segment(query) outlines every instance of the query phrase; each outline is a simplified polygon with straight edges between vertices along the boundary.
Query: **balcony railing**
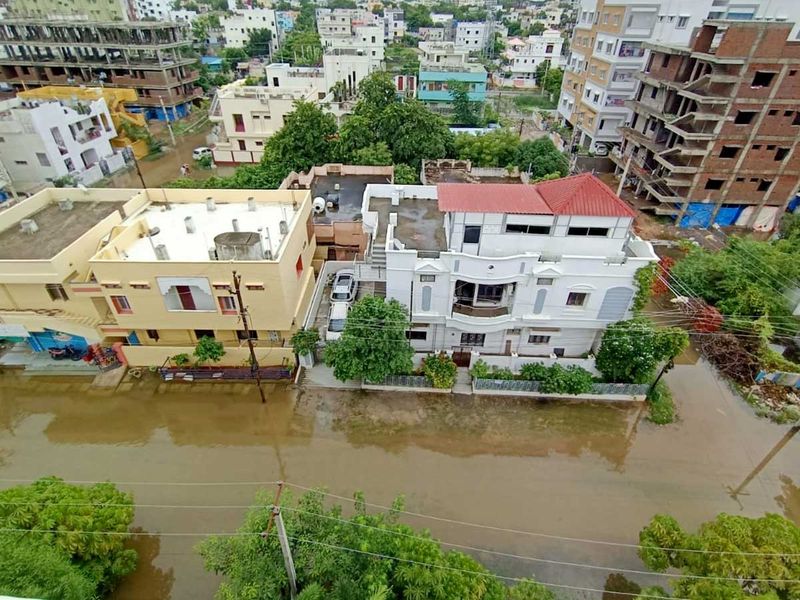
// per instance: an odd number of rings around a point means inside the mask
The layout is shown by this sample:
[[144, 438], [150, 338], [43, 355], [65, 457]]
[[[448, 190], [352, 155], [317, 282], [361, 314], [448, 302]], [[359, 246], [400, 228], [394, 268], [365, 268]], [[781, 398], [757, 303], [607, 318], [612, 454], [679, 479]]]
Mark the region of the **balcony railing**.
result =
[[455, 303], [453, 305], [453, 313], [455, 313], [475, 317], [494, 317], [509, 315], [509, 309], [507, 306], [497, 307], [476, 307], [465, 304]]

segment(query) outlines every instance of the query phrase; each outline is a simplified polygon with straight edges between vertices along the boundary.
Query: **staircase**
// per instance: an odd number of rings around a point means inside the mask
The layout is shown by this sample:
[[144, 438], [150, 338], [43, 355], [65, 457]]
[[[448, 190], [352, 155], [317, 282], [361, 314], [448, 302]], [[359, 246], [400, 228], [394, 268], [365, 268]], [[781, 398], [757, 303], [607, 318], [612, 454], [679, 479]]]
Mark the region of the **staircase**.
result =
[[371, 256], [371, 264], [377, 267], [386, 267], [386, 253], [385, 248], [381, 245], [374, 245], [372, 249]]

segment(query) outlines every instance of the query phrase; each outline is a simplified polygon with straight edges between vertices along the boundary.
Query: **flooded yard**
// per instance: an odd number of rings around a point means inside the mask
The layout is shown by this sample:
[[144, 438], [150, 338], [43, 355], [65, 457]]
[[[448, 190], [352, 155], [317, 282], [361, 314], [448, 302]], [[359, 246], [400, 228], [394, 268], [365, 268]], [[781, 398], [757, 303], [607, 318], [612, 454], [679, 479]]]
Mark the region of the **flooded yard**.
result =
[[[137, 528], [164, 536], [136, 538], [141, 568], [118, 589], [115, 599], [212, 599], [219, 579], [205, 572], [193, 548], [205, 533], [234, 532], [256, 491], [276, 489], [268, 483], [280, 479], [303, 487], [325, 486], [332, 493], [348, 496], [361, 489], [370, 503], [389, 504], [396, 495], [405, 494], [407, 511], [440, 517], [444, 520], [405, 515], [407, 523], [426, 528], [446, 542], [527, 557], [519, 558], [472, 552], [489, 567], [508, 577], [534, 575], [541, 581], [560, 585], [563, 597], [601, 598], [603, 593], [570, 588], [604, 589], [608, 577], [618, 572], [639, 583], [669, 584], [668, 578], [629, 573], [643, 568], [630, 544], [637, 544], [639, 530], [656, 512], [669, 512], [690, 528], [722, 511], [754, 516], [770, 510], [800, 520], [800, 437], [791, 437], [789, 428], [760, 420], [702, 364], [678, 366], [666, 376], [676, 396], [681, 422], [660, 428], [645, 421], [641, 406], [531, 402], [527, 400], [376, 393], [268, 386], [268, 405], [261, 405], [252, 386], [244, 384], [165, 384], [152, 380], [124, 384], [114, 393], [91, 389], [83, 379], [31, 380], [12, 374], [0, 376], [0, 487], [50, 474], [77, 481], [112, 480], [135, 495]], [[778, 450], [766, 464], [759, 464], [777, 445]], [[498, 529], [477, 528], [463, 523], [490, 525]]]

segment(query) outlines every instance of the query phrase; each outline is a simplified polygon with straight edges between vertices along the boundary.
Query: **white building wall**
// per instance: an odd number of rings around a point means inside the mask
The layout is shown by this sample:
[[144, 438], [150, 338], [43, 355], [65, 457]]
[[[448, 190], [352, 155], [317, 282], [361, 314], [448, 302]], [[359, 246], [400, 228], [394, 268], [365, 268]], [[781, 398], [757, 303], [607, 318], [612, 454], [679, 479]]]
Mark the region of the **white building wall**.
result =
[[179, 22], [183, 22], [190, 23], [194, 21], [199, 15], [199, 13], [191, 10], [182, 9], [180, 10], [170, 10], [169, 15], [169, 20]]
[[559, 31], [547, 31], [539, 36], [529, 36], [525, 41], [525, 45], [518, 50], [507, 52], [512, 64], [508, 68], [513, 78], [534, 79], [536, 68], [543, 62], [548, 61], [552, 69], [561, 67], [563, 63], [563, 58], [561, 54], [563, 45], [563, 39]]
[[138, 19], [142, 20], [144, 19], [169, 20], [173, 5], [172, 0], [135, 0], [135, 6]]
[[471, 51], [481, 51], [488, 45], [488, 28], [486, 22], [459, 22], [456, 28], [455, 41], [456, 48]]
[[278, 35], [275, 12], [271, 9], [260, 8], [236, 10], [233, 15], [220, 19], [225, 32], [226, 47], [241, 48], [247, 42], [252, 31], [264, 29], [270, 30], [272, 34], [270, 52], [274, 52], [277, 46]]

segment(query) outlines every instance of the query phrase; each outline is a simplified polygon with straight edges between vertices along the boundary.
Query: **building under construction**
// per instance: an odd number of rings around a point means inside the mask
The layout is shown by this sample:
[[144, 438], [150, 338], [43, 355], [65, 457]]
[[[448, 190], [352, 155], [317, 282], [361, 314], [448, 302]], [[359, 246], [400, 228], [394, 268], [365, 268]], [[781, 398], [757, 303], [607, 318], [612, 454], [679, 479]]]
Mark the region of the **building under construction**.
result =
[[200, 73], [193, 68], [196, 59], [182, 55], [182, 50], [190, 44], [186, 25], [163, 22], [52, 22], [41, 20], [8, 19], [0, 22], [0, 44], [5, 52], [0, 52], [0, 80], [18, 91], [48, 85], [88, 85], [136, 89], [138, 99], [127, 107], [130, 111], [142, 113], [148, 118], [172, 120], [186, 115], [193, 101], [202, 97], [202, 90], [195, 85]]

